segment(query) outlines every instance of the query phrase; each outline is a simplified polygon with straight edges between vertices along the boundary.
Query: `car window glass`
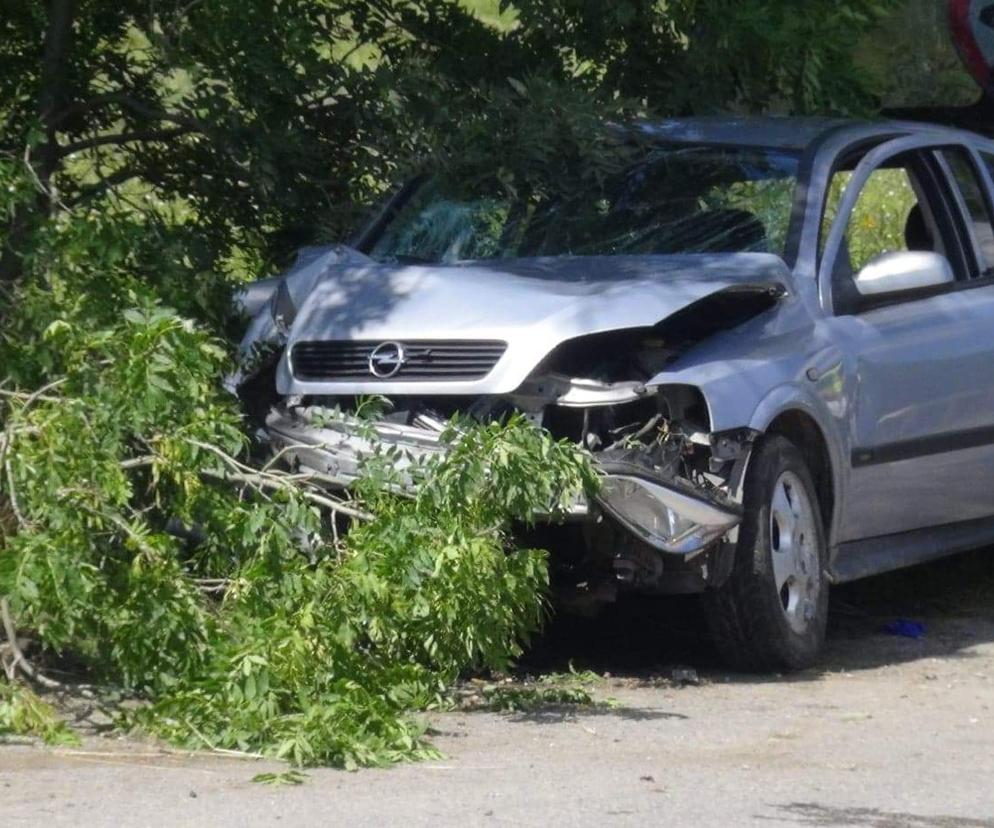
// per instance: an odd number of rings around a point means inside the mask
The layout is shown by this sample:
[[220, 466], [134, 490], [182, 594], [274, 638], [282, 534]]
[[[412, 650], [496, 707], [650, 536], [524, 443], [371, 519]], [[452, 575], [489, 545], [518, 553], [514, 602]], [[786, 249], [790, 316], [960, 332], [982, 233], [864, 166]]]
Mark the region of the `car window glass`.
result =
[[389, 245], [394, 258], [400, 261], [452, 261], [462, 259], [487, 259], [499, 255], [499, 243], [502, 229], [508, 218], [508, 204], [489, 198], [459, 201], [446, 198], [438, 198], [419, 205], [417, 210], [408, 210], [403, 217], [407, 220], [393, 222], [377, 246], [377, 251]]
[[943, 151], [943, 156], [947, 162], [962, 195], [982, 260], [979, 265], [986, 275], [994, 269], [994, 232], [990, 210], [974, 165], [968, 153], [963, 148], [949, 148]]
[[424, 183], [394, 216], [370, 248], [370, 257], [382, 261], [437, 263], [510, 257], [769, 252], [783, 255], [794, 198], [799, 160], [795, 152], [754, 148], [668, 145], [654, 148], [598, 180], [569, 181], [532, 192], [512, 190], [499, 182], [466, 182], [441, 175]]
[[[910, 249], [906, 232], [912, 212], [918, 205], [918, 199], [908, 170], [903, 167], [877, 169], [871, 174], [859, 196], [849, 220], [845, 235], [845, 246], [848, 250], [852, 272], [856, 272], [875, 257], [883, 253]], [[822, 226], [821, 238], [823, 246], [838, 213], [838, 208], [853, 175], [852, 171], [839, 171], [833, 176], [830, 186]]]
[[794, 187], [794, 178], [770, 178], [761, 180], [739, 181], [715, 186], [701, 197], [701, 209], [708, 211], [737, 211], [741, 214], [754, 217], [761, 223], [766, 240], [765, 249], [780, 253], [785, 249]]

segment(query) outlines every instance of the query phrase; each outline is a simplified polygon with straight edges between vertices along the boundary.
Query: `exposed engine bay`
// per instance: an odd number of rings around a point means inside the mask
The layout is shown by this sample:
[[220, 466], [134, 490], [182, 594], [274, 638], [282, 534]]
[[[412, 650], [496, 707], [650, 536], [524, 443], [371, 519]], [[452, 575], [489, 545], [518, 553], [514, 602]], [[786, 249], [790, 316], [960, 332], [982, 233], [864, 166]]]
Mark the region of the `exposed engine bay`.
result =
[[[294, 464], [321, 474], [330, 486], [346, 487], [360, 475], [363, 463], [378, 447], [400, 447], [394, 467], [403, 475], [404, 466], [446, 449], [442, 436], [454, 415], [486, 423], [517, 412], [558, 439], [570, 439], [590, 451], [602, 476], [602, 486], [594, 502], [576, 501], [565, 523], [541, 526], [542, 541], [556, 550], [553, 575], [562, 599], [578, 606], [613, 600], [620, 589], [657, 593], [697, 592], [726, 578], [731, 566], [731, 546], [740, 517], [740, 487], [753, 434], [747, 428], [724, 434], [711, 434], [707, 404], [696, 387], [649, 384], [674, 358], [697, 341], [763, 312], [778, 300], [778, 291], [767, 288], [716, 294], [677, 313], [659, 326], [591, 335], [570, 340], [555, 348], [515, 392], [501, 395], [401, 395], [376, 397], [377, 413], [373, 419], [356, 410], [371, 401], [354, 396], [288, 396], [267, 414], [265, 431], [274, 449]], [[391, 359], [407, 359], [401, 343], [384, 343], [392, 348], [372, 347], [350, 358], [368, 363], [370, 371], [392, 370]], [[389, 352], [381, 367], [374, 363]]]

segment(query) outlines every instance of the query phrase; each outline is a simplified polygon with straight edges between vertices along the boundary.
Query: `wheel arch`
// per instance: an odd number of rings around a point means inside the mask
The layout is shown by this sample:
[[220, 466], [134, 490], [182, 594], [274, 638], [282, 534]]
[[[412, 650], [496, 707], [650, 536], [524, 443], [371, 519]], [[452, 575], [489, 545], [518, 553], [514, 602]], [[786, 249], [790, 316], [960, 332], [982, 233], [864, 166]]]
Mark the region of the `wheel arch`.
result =
[[837, 499], [837, 487], [834, 468], [827, 438], [818, 422], [806, 411], [800, 408], [788, 408], [775, 416], [764, 431], [764, 435], [779, 435], [791, 441], [802, 454], [806, 464], [813, 477], [824, 529], [829, 540], [832, 536]]

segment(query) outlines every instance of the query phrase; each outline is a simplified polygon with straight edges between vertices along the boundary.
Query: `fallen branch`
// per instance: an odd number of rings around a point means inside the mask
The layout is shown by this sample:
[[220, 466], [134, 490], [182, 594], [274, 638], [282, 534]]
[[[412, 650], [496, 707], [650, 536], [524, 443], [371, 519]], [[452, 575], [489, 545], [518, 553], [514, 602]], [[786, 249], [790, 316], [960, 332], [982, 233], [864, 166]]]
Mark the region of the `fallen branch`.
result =
[[125, 469], [125, 470], [150, 466], [154, 464], [157, 458], [152, 455], [147, 455], [125, 460], [120, 462], [120, 468]]
[[356, 519], [369, 521], [373, 519], [372, 515], [296, 485], [297, 482], [308, 482], [321, 477], [316, 473], [310, 472], [295, 474], [267, 470], [271, 462], [262, 470], [257, 470], [239, 461], [216, 446], [186, 437], [186, 442], [211, 453], [220, 458], [231, 471], [221, 472], [202, 470], [201, 475], [214, 479], [244, 483], [259, 489], [297, 491], [304, 498], [315, 504]]
[[663, 418], [663, 414], [657, 414], [652, 418], [643, 426], [633, 434], [625, 436], [608, 446], [604, 451], [609, 451], [629, 445], [650, 433]]
[[228, 454], [218, 447], [192, 438], [185, 438], [185, 442], [196, 447], [209, 452], [216, 456], [232, 469], [248, 473], [257, 473], [257, 471], [251, 467]]
[[[25, 408], [30, 403], [37, 401], [53, 402], [60, 403], [64, 401], [63, 398], [53, 396], [40, 392], [31, 393], [27, 392], [13, 391], [0, 388], [0, 396], [10, 399], [26, 400]], [[59, 382], [65, 381], [61, 379]]]
[[8, 502], [20, 528], [23, 529], [29, 528], [30, 524], [20, 510], [10, 460], [9, 458], [5, 458], [3, 464], [4, 471], [6, 476], [8, 489]]
[[276, 452], [272, 456], [261, 469], [262, 472], [268, 472], [280, 460], [290, 452], [301, 449], [320, 449], [324, 448], [328, 445], [324, 443], [294, 443], [286, 445]]
[[61, 688], [63, 685], [59, 682], [49, 678], [38, 671], [24, 655], [18, 643], [16, 631], [11, 617], [7, 598], [3, 596], [0, 600], [0, 615], [7, 640], [7, 645], [10, 649], [14, 657], [9, 667], [5, 666], [8, 678], [12, 680], [17, 669], [21, 670], [28, 678], [49, 689]]
[[201, 474], [206, 477], [222, 481], [241, 483], [261, 489], [291, 491], [295, 491], [308, 501], [334, 512], [339, 513], [358, 520], [371, 521], [375, 517], [367, 512], [352, 508], [322, 495], [298, 487], [275, 476], [235, 471], [219, 472], [208, 470], [202, 470]]
[[206, 593], [212, 593], [223, 592], [229, 588], [233, 582], [230, 578], [216, 578], [214, 579], [194, 579], [194, 582], [200, 591]]
[[15, 392], [0, 388], [0, 396], [24, 400], [24, 403], [18, 411], [11, 413], [7, 420], [4, 435], [4, 439], [0, 445], [0, 465], [6, 462], [7, 455], [12, 442], [15, 431], [14, 427], [18, 417], [22, 415], [38, 400], [64, 402], [61, 398], [47, 396], [47, 392], [66, 382], [67, 378], [63, 377], [47, 384], [31, 393]]
[[0, 389], [0, 395], [12, 398], [24, 399], [25, 403], [21, 410], [21, 412], [30, 407], [35, 401], [39, 400], [59, 402], [64, 402], [64, 398], [51, 396], [47, 395], [47, 392], [63, 384], [68, 380], [65, 376], [46, 384], [33, 392], [23, 392], [11, 391], [4, 389]]

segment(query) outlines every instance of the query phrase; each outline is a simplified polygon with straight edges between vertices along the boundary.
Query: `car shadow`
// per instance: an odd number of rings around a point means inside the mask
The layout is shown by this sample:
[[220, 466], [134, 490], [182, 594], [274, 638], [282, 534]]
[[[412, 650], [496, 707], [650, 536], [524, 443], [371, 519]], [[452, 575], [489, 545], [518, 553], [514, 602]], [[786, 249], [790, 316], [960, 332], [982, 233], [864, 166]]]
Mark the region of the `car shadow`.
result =
[[616, 706], [586, 706], [550, 705], [527, 711], [518, 711], [507, 714], [510, 721], [525, 722], [536, 724], [558, 724], [576, 719], [581, 715], [585, 721], [600, 716], [639, 722], [666, 720], [686, 720], [691, 718], [684, 714], [669, 711], [636, 707]]
[[754, 816], [757, 821], [785, 822], [795, 826], [823, 826], [827, 828], [840, 828], [846, 826], [857, 826], [861, 828], [994, 828], [994, 820], [946, 816], [923, 815], [885, 811], [874, 808], [841, 808], [811, 803], [792, 803], [778, 807], [780, 814], [776, 816]]
[[[632, 679], [685, 679], [689, 667], [705, 680], [710, 676], [735, 681], [811, 680], [829, 672], [852, 672], [931, 658], [974, 658], [977, 644], [994, 642], [994, 549], [987, 549], [837, 587], [832, 590], [828, 636], [824, 657], [816, 667], [787, 676], [737, 675], [726, 670], [708, 632], [700, 600], [696, 596], [652, 597], [629, 596], [592, 618], [554, 614], [543, 633], [535, 639], [519, 663], [519, 670], [531, 673], [582, 670]], [[925, 634], [918, 638], [907, 637], [886, 629], [901, 619], [921, 623]]]

